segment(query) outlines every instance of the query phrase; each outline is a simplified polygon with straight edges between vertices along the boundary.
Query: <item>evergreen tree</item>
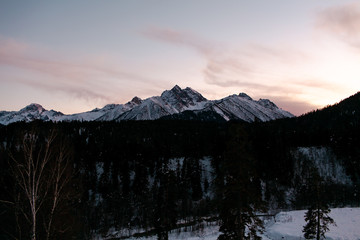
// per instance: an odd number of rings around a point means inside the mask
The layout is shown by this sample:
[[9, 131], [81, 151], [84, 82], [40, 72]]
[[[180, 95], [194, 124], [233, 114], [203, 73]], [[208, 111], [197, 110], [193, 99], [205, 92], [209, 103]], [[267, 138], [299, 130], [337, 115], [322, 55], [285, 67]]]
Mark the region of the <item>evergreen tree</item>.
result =
[[151, 199], [149, 199], [150, 194], [149, 187], [148, 177], [149, 175], [146, 168], [139, 162], [135, 167], [135, 176], [132, 187], [133, 193], [132, 200], [135, 209], [133, 218], [135, 218], [134, 222], [136, 226], [139, 226], [146, 230], [151, 226], [150, 221], [151, 203]]
[[310, 177], [308, 180], [308, 184], [312, 184], [309, 187], [309, 192], [311, 196], [312, 194], [313, 203], [305, 214], [305, 220], [307, 223], [303, 229], [305, 239], [312, 239], [316, 238], [316, 240], [325, 239], [325, 234], [329, 229], [328, 225], [331, 224], [335, 225], [334, 220], [329, 216], [330, 210], [328, 206], [323, 200], [321, 196], [322, 192], [323, 178], [318, 174], [317, 169], [313, 168], [310, 171]]
[[158, 171], [158, 178], [159, 184], [156, 195], [155, 218], [155, 226], [158, 240], [168, 240], [168, 234], [169, 230], [176, 225], [177, 216], [176, 209], [176, 200], [177, 194], [176, 179], [176, 175], [173, 171], [169, 169], [167, 159], [162, 164], [162, 165]]
[[307, 212], [305, 214], [305, 220], [307, 223], [304, 227], [303, 231], [305, 239], [312, 239], [316, 238], [317, 240], [324, 239], [325, 237], [325, 232], [329, 231], [328, 225], [331, 224], [335, 224], [334, 220], [330, 217], [327, 215], [330, 213], [330, 209], [325, 205], [324, 206], [317, 208], [314, 209], [313, 207], [309, 208]]
[[224, 158], [223, 169], [225, 178], [224, 181], [223, 194], [220, 205], [220, 217], [221, 223], [220, 230], [221, 234], [218, 239], [220, 240], [239, 239], [260, 239], [256, 233], [263, 231], [263, 224], [260, 218], [256, 216], [256, 212], [263, 210], [263, 204], [261, 198], [261, 193], [260, 182], [256, 175], [254, 164], [254, 159], [251, 155], [251, 145], [247, 137], [247, 134], [241, 126], [234, 126], [236, 127], [230, 128], [231, 136]]

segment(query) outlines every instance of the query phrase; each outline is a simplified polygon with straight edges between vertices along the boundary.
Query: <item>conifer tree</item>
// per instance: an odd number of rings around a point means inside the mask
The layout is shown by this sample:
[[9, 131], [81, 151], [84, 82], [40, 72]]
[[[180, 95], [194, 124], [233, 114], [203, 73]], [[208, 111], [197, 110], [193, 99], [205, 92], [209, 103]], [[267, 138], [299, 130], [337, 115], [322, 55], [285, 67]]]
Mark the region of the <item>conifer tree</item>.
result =
[[328, 206], [321, 197], [322, 193], [323, 178], [319, 175], [317, 169], [313, 168], [310, 171], [310, 176], [308, 180], [309, 188], [309, 195], [312, 196], [313, 202], [308, 210], [305, 214], [305, 221], [307, 222], [303, 229], [305, 239], [317, 239], [315, 240], [325, 239], [325, 234], [329, 229], [329, 224], [336, 225], [333, 219], [329, 216], [330, 210]]
[[263, 210], [263, 204], [261, 198], [261, 192], [260, 183], [256, 175], [254, 164], [254, 159], [251, 155], [251, 145], [247, 137], [247, 134], [241, 126], [235, 126], [229, 130], [232, 132], [224, 158], [223, 172], [224, 170], [224, 187], [220, 207], [220, 217], [221, 223], [220, 230], [221, 234], [218, 239], [220, 240], [239, 239], [262, 239], [256, 234], [263, 231], [263, 224], [260, 218], [256, 216], [256, 212]]
[[168, 168], [168, 163], [165, 159], [158, 171], [158, 178], [159, 184], [156, 195], [155, 218], [155, 227], [157, 234], [157, 240], [168, 240], [168, 234], [169, 230], [176, 225], [176, 220], [177, 216], [176, 209], [176, 182], [176, 176], [174, 172]]

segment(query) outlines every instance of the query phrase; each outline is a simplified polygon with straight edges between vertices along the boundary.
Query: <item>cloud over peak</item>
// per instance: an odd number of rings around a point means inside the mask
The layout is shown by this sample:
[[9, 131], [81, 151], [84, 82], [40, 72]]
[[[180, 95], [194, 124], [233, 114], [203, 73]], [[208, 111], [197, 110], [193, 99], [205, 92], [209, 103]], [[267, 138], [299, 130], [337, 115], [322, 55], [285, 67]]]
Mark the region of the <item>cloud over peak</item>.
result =
[[[288, 109], [296, 114], [304, 111], [305, 108], [309, 110], [319, 107], [304, 99], [304, 95], [310, 95], [315, 92], [325, 95], [341, 88], [310, 72], [308, 70], [314, 68], [313, 63], [317, 61], [296, 45], [292, 46], [291, 44], [278, 46], [257, 43], [243, 44], [236, 46], [225, 46], [219, 43], [215, 43], [191, 33], [178, 31], [171, 29], [150, 28], [143, 32], [146, 37], [178, 46], [186, 47], [195, 51], [205, 60], [205, 64], [202, 69], [198, 70], [202, 72], [204, 82], [213, 86], [247, 92], [256, 97], [265, 97], [281, 100], [281, 105], [291, 106], [293, 103], [294, 108]], [[303, 107], [300, 106], [300, 101], [304, 103]], [[289, 103], [285, 104], [285, 99]]]

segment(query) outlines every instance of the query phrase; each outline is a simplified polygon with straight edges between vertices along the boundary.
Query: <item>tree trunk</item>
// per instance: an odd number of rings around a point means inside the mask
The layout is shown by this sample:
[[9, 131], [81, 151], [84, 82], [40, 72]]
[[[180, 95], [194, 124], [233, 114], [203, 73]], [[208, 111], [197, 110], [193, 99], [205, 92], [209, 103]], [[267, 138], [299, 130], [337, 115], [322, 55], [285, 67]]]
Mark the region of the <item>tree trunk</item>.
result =
[[32, 219], [33, 223], [32, 224], [32, 235], [31, 239], [34, 240], [36, 240], [36, 214], [33, 214]]
[[244, 238], [244, 234], [245, 230], [243, 226], [242, 217], [240, 212], [239, 217], [239, 222], [240, 226], [239, 224], [240, 231], [240, 235], [238, 236], [240, 240], [243, 240]]
[[32, 194], [31, 211], [32, 217], [32, 235], [31, 239], [34, 240], [36, 240], [36, 213], [37, 215], [36, 208], [36, 201], [35, 194]]

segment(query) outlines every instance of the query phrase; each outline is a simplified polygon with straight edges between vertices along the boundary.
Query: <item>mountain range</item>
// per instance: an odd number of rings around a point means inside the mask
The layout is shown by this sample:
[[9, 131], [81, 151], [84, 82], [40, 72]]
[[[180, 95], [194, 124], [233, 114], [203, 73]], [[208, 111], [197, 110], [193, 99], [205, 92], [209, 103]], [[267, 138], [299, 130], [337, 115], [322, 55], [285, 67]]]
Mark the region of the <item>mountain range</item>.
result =
[[275, 120], [276, 119], [293, 117], [294, 115], [277, 107], [274, 103], [267, 99], [254, 100], [245, 93], [236, 94], [217, 100], [208, 100], [198, 92], [189, 87], [182, 89], [177, 85], [170, 90], [166, 90], [159, 96], [154, 96], [143, 100], [136, 96], [130, 101], [125, 104], [109, 104], [100, 109], [96, 108], [91, 111], [76, 114], [66, 115], [58, 111], [44, 109], [41, 105], [33, 103], [18, 111], [0, 111], [0, 124], [7, 125], [14, 122], [23, 121], [27, 122], [35, 120], [52, 121], [113, 121], [136, 120], [153, 120], [163, 118], [205, 120], [220, 120], [224, 121], [235, 120], [242, 120], [247, 122]]

